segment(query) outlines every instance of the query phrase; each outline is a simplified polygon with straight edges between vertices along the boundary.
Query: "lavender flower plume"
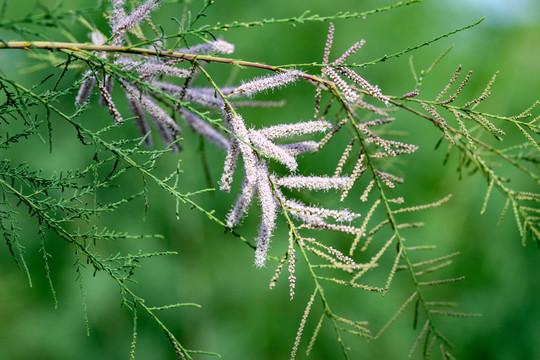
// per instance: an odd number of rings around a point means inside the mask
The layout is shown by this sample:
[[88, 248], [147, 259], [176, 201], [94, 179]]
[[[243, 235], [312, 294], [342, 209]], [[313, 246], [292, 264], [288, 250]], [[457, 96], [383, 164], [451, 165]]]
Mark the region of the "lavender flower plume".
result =
[[339, 65], [343, 63], [347, 58], [354, 54], [358, 51], [364, 46], [366, 42], [363, 39], [355, 43], [347, 50], [337, 59], [335, 60], [333, 64], [335, 65]]
[[339, 160], [336, 168], [334, 172], [334, 176], [340, 176], [352, 150], [354, 143], [354, 141], [350, 141], [344, 150]]
[[361, 154], [358, 159], [349, 178], [349, 181], [346, 187], [344, 188], [340, 197], [340, 201], [344, 201], [348, 194], [354, 185], [356, 181], [363, 173], [367, 168], [365, 164], [364, 165], [365, 159], [365, 154]]
[[285, 206], [293, 212], [297, 213], [301, 213], [307, 216], [316, 216], [322, 218], [332, 218], [339, 222], [347, 222], [352, 221], [361, 215], [347, 210], [348, 209], [336, 210], [328, 209], [306, 205], [300, 202], [295, 200], [291, 200], [287, 199], [285, 202]]
[[308, 214], [304, 212], [300, 211], [291, 211], [292, 216], [306, 224], [320, 224], [324, 223], [324, 219], [322, 217], [315, 215]]
[[[334, 31], [335, 29], [333, 23], [330, 23], [329, 26], [326, 40], [325, 45], [323, 52], [323, 65], [326, 67], [328, 64], [334, 36]], [[317, 83], [315, 94], [314, 117], [318, 117], [320, 112], [321, 103], [322, 97], [322, 87], [320, 83]]]
[[239, 146], [237, 141], [232, 141], [230, 145], [225, 159], [223, 172], [220, 181], [220, 190], [226, 192], [230, 192], [233, 179], [234, 171], [235, 171], [239, 154]]
[[264, 266], [265, 264], [272, 234], [275, 227], [276, 217], [276, 203], [272, 192], [272, 188], [269, 179], [269, 175], [265, 165], [259, 162], [258, 169], [258, 173], [257, 190], [262, 213], [257, 242], [255, 257], [255, 265], [260, 268]]
[[323, 67], [323, 73], [329, 77], [333, 81], [337, 87], [342, 93], [346, 101], [350, 103], [355, 103], [359, 96], [340, 76], [335, 72], [333, 68], [327, 67]]
[[[96, 82], [95, 78], [90, 71], [86, 71], [83, 76], [83, 79], [74, 103], [78, 106], [82, 106], [88, 99], [91, 95], [94, 88]], [[106, 39], [102, 33], [98, 31], [94, 31], [89, 34], [89, 36], [93, 44], [98, 45], [102, 45], [105, 43]], [[102, 53], [97, 55], [101, 58], [106, 58], [106, 54]]]
[[319, 149], [322, 149], [337, 133], [346, 123], [347, 125], [348, 119], [346, 118], [344, 119], [343, 119], [333, 126], [331, 131], [326, 134], [319, 142]]
[[189, 101], [195, 102], [201, 105], [208, 107], [223, 107], [223, 100], [219, 97], [214, 94], [210, 94], [206, 92], [200, 91], [196, 89], [191, 89], [189, 88], [185, 90], [184, 100]]
[[324, 177], [310, 176], [312, 177], [304, 176], [286, 176], [288, 177], [277, 178], [277, 185], [291, 189], [301, 189], [305, 188], [311, 190], [318, 190], [341, 189], [347, 186], [349, 179], [348, 177]]
[[289, 238], [289, 244], [287, 252], [288, 260], [288, 269], [289, 277], [288, 275], [289, 285], [289, 296], [291, 301], [294, 299], [296, 283], [295, 268], [295, 258], [294, 239], [291, 232]]
[[152, 144], [151, 130], [146, 122], [144, 115], [144, 110], [136, 99], [130, 96], [126, 93], [127, 100], [131, 111], [135, 117], [135, 120], [140, 133], [144, 138], [144, 142], [146, 146], [151, 146]]
[[105, 91], [100, 91], [100, 96], [99, 101], [100, 105], [108, 107], [108, 101], [105, 97], [104, 94], [112, 94], [114, 84], [113, 79], [111, 76], [107, 75], [104, 76], [103, 85]]
[[319, 132], [324, 132], [332, 127], [332, 124], [326, 121], [309, 121], [292, 124], [287, 124], [271, 126], [263, 129], [257, 130], [258, 133], [262, 135], [271, 140], [275, 139], [284, 138], [314, 133]]
[[359, 131], [366, 135], [366, 142], [375, 144], [383, 149], [385, 151], [375, 153], [371, 156], [378, 158], [389, 157], [394, 157], [400, 155], [414, 153], [418, 148], [418, 146], [398, 141], [390, 140], [382, 138], [375, 134], [369, 127], [378, 126], [393, 121], [390, 117], [385, 119], [379, 119], [357, 124], [356, 126]]
[[329, 63], [329, 59], [333, 43], [334, 37], [335, 28], [333, 23], [330, 23], [328, 29], [327, 38], [325, 44], [323, 55], [323, 64], [326, 65]]
[[123, 80], [122, 85], [126, 91], [126, 95], [132, 98], [139, 103], [140, 107], [148, 113], [156, 125], [161, 136], [166, 144], [171, 145], [174, 151], [179, 151], [181, 147], [176, 141], [181, 133], [181, 130], [177, 123], [160, 107], [148, 96], [143, 94], [134, 86], [124, 81]]
[[268, 90], [272, 90], [289, 84], [297, 80], [305, 74], [298, 70], [289, 70], [281, 73], [269, 76], [256, 78], [253, 80], [245, 82], [236, 89], [233, 93], [245, 95], [249, 97], [261, 92]]
[[112, 0], [112, 4], [113, 6], [110, 19], [110, 26], [113, 33], [117, 31], [118, 25], [121, 20], [127, 17], [124, 6], [125, 6], [125, 0]]
[[274, 101], [273, 100], [265, 101], [245, 100], [247, 101], [234, 101], [233, 104], [236, 108], [243, 107], [268, 108], [280, 108], [285, 106], [286, 105], [286, 101], [282, 100]]
[[126, 82], [122, 82], [122, 84], [126, 90], [129, 96], [139, 101], [142, 107], [150, 116], [158, 122], [164, 124], [176, 133], [181, 133], [181, 129], [172, 118], [147, 95], [144, 95], [135, 87]]
[[80, 87], [79, 88], [78, 93], [75, 99], [75, 103], [77, 106], [81, 106], [87, 101], [90, 96], [95, 85], [95, 79], [92, 75], [91, 71], [86, 71], [84, 75], [83, 74], [83, 79]]
[[384, 152], [378, 152], [371, 155], [376, 158], [393, 157], [401, 155], [414, 153], [418, 148], [418, 146], [406, 143], [381, 138], [375, 135], [366, 138], [366, 142], [371, 142], [376, 144], [380, 146], [384, 149]]
[[115, 104], [109, 91], [106, 86], [106, 84], [101, 83], [103, 82], [98, 82], [98, 85], [102, 99], [104, 104], [112, 115], [115, 122], [119, 123], [123, 121], [122, 117]]
[[125, 4], [125, 0], [111, 0], [113, 7], [113, 11], [116, 8], [122, 8]]
[[224, 111], [231, 131], [237, 139], [237, 140], [244, 164], [245, 174], [247, 182], [250, 186], [255, 186], [258, 174], [257, 169], [257, 159], [255, 154], [251, 147], [251, 143], [249, 139], [249, 133], [241, 116], [237, 114], [232, 113], [232, 110], [225, 107]]
[[115, 33], [115, 37], [119, 38], [127, 31], [138, 25], [141, 22], [150, 15], [151, 11], [152, 11], [156, 8], [160, 1], [161, 0], [149, 0], [138, 7], [129, 15], [119, 19], [115, 28], [113, 29]]
[[287, 144], [283, 144], [277, 145], [280, 147], [284, 149], [289, 152], [292, 156], [297, 156], [306, 153], [312, 153], [318, 151], [319, 147], [319, 143], [314, 141], [301, 141], [303, 142], [299, 142]]
[[219, 108], [223, 107], [223, 103], [222, 99], [207, 91], [202, 91], [198, 89], [187, 88], [180, 86], [164, 82], [155, 81], [151, 84], [163, 91], [168, 93], [174, 96], [183, 96], [183, 100], [197, 103], [206, 107]]
[[305, 238], [304, 240], [309, 243], [317, 246], [325, 250], [329, 255], [334, 256], [334, 257], [345, 265], [350, 265], [351, 267], [355, 267], [362, 266], [362, 264], [358, 264], [350, 257], [344, 254], [340, 251], [336, 249], [331, 246], [327, 246], [322, 244], [311, 238]]
[[251, 142], [259, 151], [265, 157], [273, 159], [283, 164], [288, 167], [292, 171], [296, 171], [298, 165], [295, 158], [290, 153], [276, 145], [269, 140], [263, 135], [256, 131], [251, 131], [249, 132]]
[[246, 214], [249, 207], [253, 199], [255, 193], [256, 187], [256, 183], [257, 179], [255, 179], [255, 182], [250, 182], [246, 175], [244, 179], [241, 192], [236, 201], [233, 207], [227, 215], [226, 220], [227, 227], [232, 228], [236, 227], [242, 220]]
[[174, 152], [178, 152], [181, 150], [181, 146], [176, 142], [178, 133], [164, 124], [155, 117], [151, 116], [152, 119], [157, 128], [160, 135], [166, 145], [171, 147]]
[[182, 48], [177, 51], [183, 53], [196, 54], [203, 54], [201, 55], [218, 53], [223, 54], [231, 54], [235, 51], [235, 46], [227, 41], [221, 40], [211, 41], [206, 43], [200, 44], [187, 48]]
[[292, 360], [296, 360], [296, 357], [298, 350], [306, 324], [312, 308], [315, 298], [315, 292], [309, 299], [304, 311], [302, 318], [299, 325], [291, 351], [289, 358]]
[[229, 141], [220, 133], [213, 127], [205, 121], [195, 114], [191, 112], [184, 109], [180, 109], [180, 112], [184, 119], [193, 129], [195, 131], [219, 147], [226, 150], [229, 148]]
[[168, 65], [160, 61], [135, 61], [131, 59], [126, 57], [126, 58], [117, 59], [116, 63], [122, 66], [126, 70], [134, 70], [138, 72], [142, 78], [150, 78], [161, 75], [165, 75], [174, 77], [179, 78], [187, 78], [190, 74], [189, 70], [175, 67], [175, 66]]
[[316, 230], [326, 230], [346, 233], [354, 235], [358, 234], [359, 230], [358, 228], [352, 226], [340, 224], [334, 224], [326, 223], [322, 222], [324, 223], [306, 223], [301, 226], [301, 228], [304, 228]]
[[390, 101], [389, 97], [382, 94], [381, 90], [376, 86], [372, 85], [366, 80], [352, 70], [348, 68], [344, 67], [339, 67], [338, 69], [340, 73], [341, 73], [352, 81], [359, 85], [363, 89], [368, 92], [368, 94], [381, 101], [385, 104], [388, 105]]
[[[101, 90], [100, 95], [99, 101], [100, 105], [105, 106], [110, 110], [111, 108], [110, 101], [104, 97], [108, 94], [112, 94], [113, 84], [113, 79], [109, 75], [105, 75], [103, 82], [104, 84], [105, 91]], [[105, 36], [101, 32], [96, 30], [97, 31], [93, 31], [88, 35], [92, 43], [96, 45], [101, 45], [105, 44], [106, 40]], [[100, 52], [96, 55], [102, 59], [107, 59], [107, 52]], [[118, 116], [113, 114], [114, 118]]]
[[[214, 97], [218, 96], [216, 89], [212, 87], [192, 87], [191, 89], [197, 92], [202, 94], [203, 93], [209, 96], [214, 96]], [[235, 89], [235, 87], [221, 87], [220, 89], [221, 93], [227, 96], [231, 94]]]

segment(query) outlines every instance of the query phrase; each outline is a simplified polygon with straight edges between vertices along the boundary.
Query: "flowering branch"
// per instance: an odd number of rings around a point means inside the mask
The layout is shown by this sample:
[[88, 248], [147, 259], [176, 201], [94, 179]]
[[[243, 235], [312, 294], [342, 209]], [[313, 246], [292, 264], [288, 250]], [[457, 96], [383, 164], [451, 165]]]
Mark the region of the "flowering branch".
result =
[[[68, 54], [67, 71], [71, 61], [82, 61], [89, 67], [71, 90], [80, 87], [75, 100], [78, 109], [72, 116], [62, 111], [52, 102], [62, 93], [40, 94], [2, 76], [0, 82], [5, 89], [10, 87], [33, 105], [42, 104], [48, 113], [54, 113], [75, 128], [82, 143], [96, 146], [95, 164], [113, 164], [113, 169], [100, 186], [130, 169], [143, 179], [145, 194], [148, 181], [171, 195], [178, 204], [185, 204], [237, 236], [255, 251], [254, 262], [257, 267], [278, 263], [269, 287], [274, 287], [286, 263], [290, 298], [295, 297], [297, 250], [315, 286], [306, 306], [292, 346], [291, 357], [296, 359], [309, 316], [317, 311], [316, 298], [322, 303], [322, 313], [308, 345], [307, 354], [311, 351], [325, 319], [329, 320], [345, 358], [350, 357], [342, 335], [350, 334], [369, 339], [378, 339], [409, 305], [415, 304], [415, 326], [420, 311], [426, 319], [411, 349], [411, 355], [423, 339], [425, 353], [438, 341], [443, 358], [449, 358], [452, 346], [436, 325], [436, 316], [476, 316], [442, 309], [439, 302], [429, 300], [428, 287], [453, 283], [463, 278], [427, 280], [423, 277], [450, 265], [456, 253], [427, 259], [412, 260], [418, 247], [408, 246], [403, 233], [423, 225], [416, 222], [400, 222], [399, 214], [426, 210], [444, 204], [449, 197], [428, 204], [398, 207], [406, 201], [403, 197], [393, 197], [389, 194], [405, 180], [392, 169], [394, 158], [413, 154], [419, 147], [389, 137], [381, 128], [393, 121], [388, 112], [399, 108], [431, 122], [441, 133], [451, 149], [456, 149], [462, 158], [461, 171], [470, 167], [481, 172], [489, 182], [481, 212], [485, 211], [493, 189], [499, 189], [507, 198], [507, 207], [512, 209], [524, 245], [528, 235], [540, 242], [537, 209], [527, 203], [540, 201], [540, 194], [511, 189], [503, 177], [498, 175], [487, 156], [501, 159], [540, 184], [540, 177], [522, 162], [530, 160], [510, 149], [497, 149], [471, 132], [479, 130], [499, 140], [506, 134], [495, 123], [501, 121], [512, 125], [524, 139], [523, 148], [540, 150], [536, 136], [539, 132], [538, 117], [530, 120], [534, 106], [515, 116], [494, 115], [475, 109], [490, 95], [495, 75], [480, 95], [462, 105], [455, 104], [471, 79], [470, 71], [460, 83], [461, 67], [433, 100], [420, 99], [422, 78], [416, 78], [416, 88], [400, 96], [388, 95], [358, 72], [362, 67], [397, 57], [479, 24], [481, 20], [423, 43], [363, 64], [348, 64], [348, 59], [364, 46], [366, 40], [360, 40], [334, 59], [332, 52], [335, 28], [330, 24], [321, 62], [304, 65], [321, 68], [321, 75], [309, 74], [300, 69], [305, 66], [277, 66], [214, 55], [232, 53], [236, 47], [224, 40], [206, 37], [209, 32], [276, 23], [300, 23], [359, 17], [418, 2], [414, 0], [399, 3], [364, 13], [342, 13], [328, 18], [306, 13], [294, 18], [264, 20], [259, 22], [192, 27], [213, 2], [207, 1], [190, 25], [180, 22], [180, 33], [163, 36], [154, 41], [145, 39], [137, 26], [145, 20], [157, 34], [157, 28], [151, 21], [150, 14], [159, 4], [159, 0], [147, 0], [128, 14], [123, 0], [114, 0], [110, 19], [111, 37], [108, 41], [98, 30], [90, 34], [91, 43], [35, 41], [0, 41], [0, 49], [55, 50]], [[219, 188], [230, 193], [236, 172], [243, 175], [240, 193], [224, 220], [198, 204], [194, 197], [211, 189], [185, 193], [178, 190], [180, 167], [162, 178], [153, 171], [156, 161], [166, 151], [141, 149], [140, 144], [152, 145], [151, 129], [155, 128], [168, 149], [180, 151], [182, 129], [176, 121], [179, 115], [191, 129], [226, 153]], [[366, 323], [343, 318], [333, 311], [323, 285], [327, 282], [356, 289], [386, 294], [398, 272], [404, 270], [415, 288], [392, 317], [373, 335]], [[254, 128], [240, 110], [242, 106], [273, 106], [245, 98], [290, 85], [302, 80], [315, 86], [315, 115], [313, 119]], [[128, 305], [134, 312], [133, 345], [136, 341], [137, 306], [147, 312], [166, 334], [180, 358], [190, 359], [194, 352], [183, 347], [155, 314], [156, 310], [175, 306], [149, 307], [124, 284], [130, 275], [122, 277], [91, 251], [32, 198], [2, 177], [0, 187], [29, 208], [43, 224], [74, 245], [97, 271], [106, 271], [130, 297]], [[103, 135], [109, 128], [93, 133], [75, 120], [88, 105], [95, 87], [118, 127], [127, 122], [113, 99], [113, 83], [121, 86], [141, 136], [135, 140], [107, 141]], [[351, 130], [332, 174], [303, 174], [299, 156], [320, 151], [344, 128]], [[338, 191], [340, 202], [349, 198], [360, 184], [360, 179], [368, 180], [360, 195], [361, 202], [372, 202], [364, 215], [345, 208], [334, 209], [305, 201], [297, 191]], [[265, 70], [270, 74], [225, 87], [219, 86], [205, 66], [208, 62]], [[234, 230], [250, 212], [251, 205], [257, 202], [261, 213], [255, 245]], [[286, 252], [279, 258], [271, 256], [271, 240], [279, 223], [279, 215], [284, 218], [289, 231]], [[339, 232], [352, 239], [346, 252], [309, 235], [320, 231]], [[165, 40], [195, 34], [203, 43], [174, 50], [165, 49]], [[375, 270], [385, 271], [385, 283], [378, 285], [363, 283], [365, 275]], [[69, 214], [64, 221], [99, 211], [62, 207]], [[142, 42], [131, 47], [128, 36], [130, 31]], [[201, 73], [206, 81], [206, 86], [193, 85]], [[107, 161], [100, 160], [97, 148], [109, 154]], [[384, 266], [383, 256], [391, 256], [391, 266]], [[12, 252], [18, 245], [11, 239], [8, 243]], [[377, 116], [365, 121], [359, 113]], [[100, 173], [96, 165], [86, 172]], [[10, 103], [16, 98], [5, 90]], [[369, 259], [366, 251], [377, 246]], [[382, 220], [372, 226], [373, 220], [382, 215]], [[8, 107], [8, 114], [18, 111]], [[372, 240], [384, 237], [379, 244]]]

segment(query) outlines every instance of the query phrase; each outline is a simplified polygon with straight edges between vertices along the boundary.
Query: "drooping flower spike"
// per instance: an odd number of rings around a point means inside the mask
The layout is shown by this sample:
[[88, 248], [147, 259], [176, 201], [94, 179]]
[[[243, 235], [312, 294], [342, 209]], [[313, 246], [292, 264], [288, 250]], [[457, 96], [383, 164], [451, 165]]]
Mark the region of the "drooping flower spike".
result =
[[[87, 70], [84, 74], [82, 78], [80, 87], [77, 95], [75, 101], [76, 106], [81, 106], [85, 104], [92, 94], [92, 92], [96, 83], [96, 79], [95, 74], [93, 74], [91, 70]], [[98, 45], [103, 45], [106, 40], [103, 34], [98, 31], [94, 31], [89, 34], [89, 36], [93, 44]], [[98, 57], [105, 58], [106, 54], [102, 53], [98, 53]]]
[[124, 1], [117, 1], [113, 8], [115, 10], [111, 19], [111, 27], [113, 34], [113, 43], [119, 43], [121, 39], [127, 31], [135, 27], [148, 17], [153, 10], [158, 6], [161, 0], [148, 0], [134, 10], [128, 16], [123, 9], [123, 5]]
[[[223, 103], [210, 88], [201, 89], [183, 87], [156, 79], [165, 76], [175, 79], [185, 79], [193, 76], [193, 71], [176, 66], [180, 61], [173, 59], [152, 58], [133, 56], [114, 56], [114, 63], [126, 71], [137, 73], [138, 79], [173, 96], [181, 94], [182, 100], [211, 108], [223, 108]], [[178, 137], [180, 133], [180, 128], [172, 118], [158, 104], [156, 100], [147, 95], [142, 95], [138, 89], [138, 85], [122, 78], [121, 83], [137, 126], [147, 146], [152, 145], [151, 130], [145, 118], [145, 111], [154, 123], [157, 131], [166, 144], [172, 144], [172, 149], [179, 150]], [[159, 6], [161, 0], [147, 0], [134, 9], [131, 13], [127, 14], [125, 0], [113, 0], [111, 15], [109, 21], [112, 37], [111, 41], [114, 46], [122, 44], [127, 33], [149, 17], [151, 12]], [[89, 70], [84, 73], [75, 101], [76, 106], [82, 106], [88, 101], [97, 83], [100, 96], [100, 103], [107, 108], [116, 122], [122, 122], [122, 117], [114, 102], [112, 92], [113, 78], [106, 74], [101, 81], [96, 72]], [[227, 149], [230, 143], [221, 132], [187, 109], [180, 109], [181, 118], [194, 130], [219, 147]], [[209, 54], [218, 53], [229, 54], [234, 51], [234, 45], [222, 40], [215, 40], [178, 50], [195, 54]], [[97, 30], [92, 32], [89, 36], [93, 44], [102, 45], [106, 43], [106, 37]], [[107, 58], [107, 53], [97, 53], [103, 59]], [[223, 89], [224, 93], [230, 94], [234, 89]], [[248, 103], [247, 106], [259, 106], [255, 103]], [[162, 48], [163, 44], [159, 42], [158, 47]]]

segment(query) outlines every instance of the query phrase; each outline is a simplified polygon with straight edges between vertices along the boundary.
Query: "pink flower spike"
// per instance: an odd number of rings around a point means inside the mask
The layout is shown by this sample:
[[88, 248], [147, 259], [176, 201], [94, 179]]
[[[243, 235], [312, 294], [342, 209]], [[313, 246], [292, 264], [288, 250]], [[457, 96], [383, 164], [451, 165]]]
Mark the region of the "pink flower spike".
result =
[[189, 70], [175, 67], [176, 66], [167, 65], [162, 62], [158, 61], [135, 61], [131, 59], [126, 57], [126, 58], [117, 59], [116, 63], [122, 66], [126, 70], [132, 70], [136, 71], [144, 78], [151, 78], [156, 76], [163, 75], [170, 76], [178, 78], [187, 78], [190, 74]]
[[113, 118], [116, 123], [120, 123], [123, 121], [122, 117], [115, 104], [109, 91], [106, 86], [106, 84], [101, 83], [103, 82], [98, 82], [98, 85], [103, 103], [107, 108], [113, 117]]
[[354, 54], [362, 48], [365, 44], [365, 40], [360, 40], [354, 44], [337, 59], [334, 61], [333, 65], [339, 65], [343, 63], [347, 58]]
[[193, 129], [195, 131], [219, 147], [225, 150], [229, 148], [229, 141], [220, 133], [213, 127], [205, 121], [195, 114], [191, 112], [184, 109], [180, 109], [180, 112], [184, 119]]
[[144, 109], [140, 105], [138, 101], [127, 94], [126, 95], [128, 100], [128, 104], [135, 118], [136, 123], [138, 127], [142, 137], [144, 137], [144, 142], [146, 146], [152, 146], [152, 142], [151, 131], [145, 119], [144, 114]]
[[345, 76], [357, 84], [365, 90], [366, 90], [369, 95], [381, 101], [386, 105], [389, 105], [390, 101], [389, 97], [382, 94], [381, 90], [376, 86], [372, 85], [358, 74], [350, 69], [345, 67], [339, 67], [338, 70]]
[[225, 159], [223, 172], [220, 181], [220, 190], [226, 192], [230, 192], [234, 174], [236, 167], [239, 155], [239, 147], [237, 142], [233, 141], [230, 145]]
[[113, 7], [110, 19], [110, 27], [114, 34], [117, 31], [118, 25], [121, 20], [126, 18], [127, 16], [124, 6], [125, 6], [125, 0], [112, 0], [112, 3]]
[[323, 55], [323, 63], [324, 65], [328, 65], [332, 46], [333, 44], [335, 28], [333, 23], [330, 23], [329, 25], [326, 42], [325, 45]]
[[228, 228], [233, 228], [240, 224], [240, 223], [245, 216], [252, 201], [255, 193], [256, 187], [256, 182], [251, 184], [245, 176], [242, 186], [241, 194], [239, 195], [235, 204], [226, 217], [226, 224]]
[[78, 106], [82, 106], [88, 99], [91, 95], [96, 82], [94, 77], [92, 75], [91, 71], [87, 71], [83, 76], [83, 79], [77, 95], [75, 99], [75, 104]]
[[129, 96], [130, 96], [139, 101], [141, 105], [144, 109], [152, 118], [168, 127], [178, 134], [181, 130], [176, 122], [160, 107], [149, 97], [145, 95], [141, 94], [140, 90], [135, 87], [124, 81], [122, 84]]
[[305, 176], [288, 176], [288, 177], [277, 178], [277, 185], [291, 189], [301, 189], [318, 190], [341, 189], [345, 188], [349, 181], [349, 177], [321, 177], [313, 176], [309, 177]]
[[333, 68], [325, 67], [322, 72], [329, 77], [336, 85], [343, 95], [346, 101], [350, 103], [354, 103], [358, 100], [359, 96], [339, 75], [335, 72]]
[[302, 141], [304, 142], [300, 142], [288, 144], [283, 144], [277, 145], [280, 147], [284, 149], [290, 153], [291, 155], [296, 156], [306, 153], [312, 153], [318, 151], [319, 147], [319, 143], [318, 143], [314, 141]]
[[[160, 1], [161, 0], [149, 0], [137, 8], [133, 12], [125, 17], [119, 20], [116, 27], [115, 32], [119, 35], [124, 33], [137, 25], [150, 15], [151, 11], [152, 11], [156, 8]], [[116, 37], [121, 37], [120, 35]]]
[[276, 217], [276, 204], [269, 179], [268, 171], [265, 164], [259, 162], [258, 167], [258, 171], [257, 192], [258, 192], [262, 215], [257, 242], [255, 258], [255, 265], [260, 268], [264, 266], [266, 261], [267, 255], [269, 249], [271, 236], [275, 227]]
[[225, 114], [231, 130], [236, 139], [237, 140], [244, 164], [247, 182], [255, 186], [257, 179], [257, 166], [256, 168], [257, 160], [256, 155], [251, 147], [251, 143], [249, 139], [249, 133], [241, 116], [232, 113], [229, 109], [225, 109]]
[[293, 124], [287, 124], [271, 126], [263, 129], [257, 130], [257, 132], [271, 140], [315, 133], [318, 132], [324, 132], [332, 128], [332, 124], [326, 121], [307, 121]]
[[305, 74], [298, 70], [290, 70], [269, 76], [256, 78], [250, 81], [245, 82], [236, 89], [233, 93], [244, 95], [249, 97], [261, 92], [268, 90], [272, 90], [289, 84], [296, 81]]
[[311, 206], [306, 205], [298, 201], [294, 200], [285, 200], [285, 206], [295, 213], [299, 213], [308, 216], [314, 216], [322, 218], [332, 218], [340, 222], [347, 222], [352, 221], [361, 215], [350, 211], [345, 209], [341, 210], [335, 210]]
[[222, 99], [218, 97], [214, 94], [208, 91], [202, 91], [198, 89], [185, 88], [181, 86], [176, 85], [158, 81], [155, 81], [151, 84], [163, 91], [176, 96], [183, 95], [183, 99], [186, 101], [194, 102], [207, 107], [223, 107], [223, 103]]
[[250, 137], [251, 143], [256, 147], [263, 156], [273, 159], [283, 164], [288, 167], [292, 171], [296, 171], [298, 165], [294, 157], [290, 153], [276, 145], [269, 140], [261, 134], [255, 131], [250, 131]]

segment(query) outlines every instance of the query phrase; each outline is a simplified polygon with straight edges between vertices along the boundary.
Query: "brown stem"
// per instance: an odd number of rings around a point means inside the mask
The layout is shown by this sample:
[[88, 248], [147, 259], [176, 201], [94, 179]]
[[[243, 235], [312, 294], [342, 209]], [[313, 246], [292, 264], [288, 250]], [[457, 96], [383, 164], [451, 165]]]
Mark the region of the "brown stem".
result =
[[[279, 67], [256, 62], [242, 60], [224, 57], [220, 57], [209, 55], [202, 55], [178, 52], [171, 50], [160, 50], [144, 48], [124, 46], [100, 45], [84, 43], [62, 42], [38, 41], [10, 41], [6, 42], [0, 41], [0, 49], [20, 49], [27, 50], [32, 49], [55, 50], [66, 50], [75, 52], [86, 51], [122, 53], [132, 54], [144, 56], [152, 56], [186, 60], [192, 62], [201, 61], [228, 64], [261, 69], [276, 72], [281, 72], [288, 71]], [[320, 77], [308, 74], [303, 74], [302, 77], [308, 80], [323, 84], [329, 87], [334, 83]]]

